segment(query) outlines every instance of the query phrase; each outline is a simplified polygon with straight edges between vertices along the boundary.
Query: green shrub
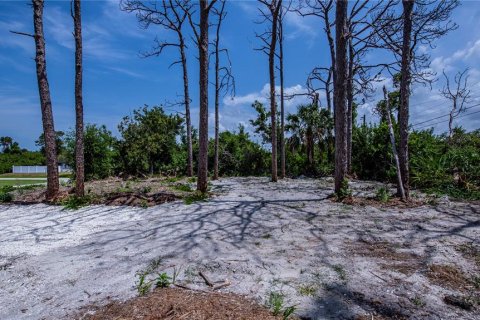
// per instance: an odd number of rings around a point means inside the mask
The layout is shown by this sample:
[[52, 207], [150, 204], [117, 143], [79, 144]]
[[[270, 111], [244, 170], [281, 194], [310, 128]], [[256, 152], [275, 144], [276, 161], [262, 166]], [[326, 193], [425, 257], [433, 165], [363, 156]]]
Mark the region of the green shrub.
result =
[[64, 209], [76, 210], [80, 209], [80, 208], [88, 205], [92, 203], [93, 198], [92, 197], [88, 195], [81, 197], [79, 197], [75, 195], [70, 195], [61, 201], [60, 204], [64, 206]]
[[189, 205], [195, 202], [204, 201], [207, 199], [208, 199], [208, 194], [197, 191], [193, 192], [194, 193], [189, 194], [183, 198], [185, 204]]
[[390, 198], [389, 192], [387, 187], [382, 187], [378, 189], [376, 193], [376, 199], [381, 202], [386, 203]]

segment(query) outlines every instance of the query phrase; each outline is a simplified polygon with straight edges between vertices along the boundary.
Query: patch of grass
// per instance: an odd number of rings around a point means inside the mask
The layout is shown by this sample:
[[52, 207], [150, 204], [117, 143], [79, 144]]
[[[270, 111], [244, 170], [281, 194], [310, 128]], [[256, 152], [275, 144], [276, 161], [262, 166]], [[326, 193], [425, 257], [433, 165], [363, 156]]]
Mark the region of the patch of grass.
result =
[[137, 275], [138, 279], [139, 278], [136, 284], [136, 288], [139, 295], [142, 296], [146, 295], [150, 290], [152, 285], [152, 282], [147, 280], [148, 273], [144, 272], [138, 272]]
[[165, 181], [169, 183], [173, 183], [177, 182], [180, 178], [178, 177], [168, 177]]
[[301, 285], [297, 290], [300, 295], [305, 296], [314, 296], [317, 290], [317, 288], [315, 285], [311, 284], [307, 284], [305, 285]]
[[272, 314], [275, 316], [283, 315], [283, 319], [287, 319], [295, 312], [296, 308], [296, 306], [292, 306], [286, 307], [284, 305], [285, 301], [284, 300], [285, 297], [284, 294], [277, 292], [270, 292], [270, 294], [267, 302], [267, 306], [272, 310]]
[[60, 204], [64, 206], [64, 209], [76, 210], [80, 209], [80, 208], [88, 205], [92, 203], [93, 198], [89, 195], [83, 196], [84, 197], [79, 197], [75, 195], [70, 195], [61, 201]]
[[195, 177], [189, 177], [187, 181], [191, 183], [196, 183], [197, 182], [197, 178]]
[[146, 194], [151, 192], [152, 191], [152, 187], [150, 186], [146, 186], [142, 188], [141, 191], [143, 194]]
[[427, 304], [421, 299], [421, 297], [417, 295], [415, 297], [411, 298], [410, 299], [411, 302], [418, 307], [423, 307]]
[[195, 202], [204, 201], [206, 201], [208, 198], [208, 194], [197, 191], [187, 195], [183, 198], [185, 204], [189, 205]]
[[172, 186], [173, 189], [180, 191], [187, 192], [191, 192], [193, 191], [190, 185], [186, 184], [180, 184], [180, 183]]
[[376, 199], [381, 202], [386, 203], [390, 198], [389, 192], [387, 187], [382, 187], [378, 189], [376, 193]]
[[428, 194], [432, 194], [438, 196], [442, 196], [447, 195], [453, 199], [462, 200], [480, 200], [480, 190], [471, 188], [471, 189], [460, 188], [460, 187], [453, 185], [448, 185], [434, 188], [429, 188], [422, 190]]
[[17, 180], [13, 179], [11, 180], [0, 180], [0, 187], [5, 186], [13, 186], [32, 185], [40, 185], [45, 183], [47, 182], [46, 178], [43, 182], [43, 180]]
[[333, 269], [337, 274], [340, 280], [345, 281], [347, 280], [347, 277], [346, 272], [343, 266], [338, 264], [332, 266]]

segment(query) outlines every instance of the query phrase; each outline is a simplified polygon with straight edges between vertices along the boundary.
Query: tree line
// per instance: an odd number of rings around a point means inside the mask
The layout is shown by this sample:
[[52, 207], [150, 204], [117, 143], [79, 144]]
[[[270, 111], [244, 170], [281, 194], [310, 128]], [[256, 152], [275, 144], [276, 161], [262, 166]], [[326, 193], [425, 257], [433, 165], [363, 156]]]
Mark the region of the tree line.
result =
[[[122, 0], [121, 10], [135, 14], [143, 29], [156, 26], [175, 34], [174, 40], [156, 39], [150, 51], [142, 53], [146, 57], [159, 56], [166, 50], [176, 50], [179, 58], [171, 63], [181, 66], [184, 94], [181, 104], [186, 108], [183, 117], [165, 115], [162, 108], [143, 108], [136, 110], [132, 117], [126, 117], [118, 127], [123, 138], [115, 146], [125, 172], [142, 171], [148, 167], [148, 173], [162, 171], [161, 166], [184, 161], [174, 154], [184, 154], [175, 137], [180, 135], [184, 141], [186, 161], [184, 173], [190, 177], [197, 170], [197, 189], [204, 193], [207, 189], [209, 168], [213, 167], [213, 180], [221, 174], [222, 150], [222, 142], [243, 140], [243, 146], [255, 151], [257, 156], [269, 155], [270, 175], [273, 182], [286, 176], [289, 168], [295, 167], [295, 155], [305, 151], [306, 161], [297, 173], [334, 173], [336, 194], [341, 194], [349, 177], [356, 174], [366, 178], [369, 164], [358, 162], [361, 156], [354, 156], [354, 149], [369, 139], [377, 139], [377, 133], [387, 127], [385, 146], [392, 151], [385, 152], [394, 163], [399, 196], [405, 200], [410, 197], [411, 176], [410, 127], [409, 118], [411, 87], [416, 82], [429, 83], [435, 80], [436, 75], [428, 68], [430, 57], [420, 46], [435, 46], [435, 41], [458, 27], [451, 19], [452, 13], [459, 4], [458, 0], [443, 0], [435, 2], [416, 0], [351, 1], [339, 0], [301, 0], [297, 2], [277, 0], [258, 0], [260, 24], [266, 29], [256, 34], [259, 43], [257, 50], [266, 54], [269, 74], [269, 110], [259, 103], [253, 105], [259, 116], [251, 122], [255, 129], [270, 146], [270, 152], [250, 140], [242, 127], [238, 133], [219, 132], [219, 106], [221, 95], [235, 93], [235, 84], [228, 52], [221, 44], [221, 27], [227, 16], [227, 1], [221, 0], [168, 0], [156, 1]], [[288, 14], [315, 17], [322, 22], [328, 46], [330, 65], [314, 67], [306, 80], [307, 92], [301, 94], [311, 97], [311, 104], [299, 106], [297, 114], [285, 115], [285, 100], [293, 97], [284, 95], [284, 64], [289, 62], [284, 55], [284, 20]], [[52, 109], [46, 69], [45, 42], [43, 31], [43, 0], [32, 0], [34, 34], [17, 33], [33, 37], [36, 45], [36, 66], [48, 171], [47, 200], [55, 199], [58, 193], [57, 157]], [[87, 134], [83, 124], [82, 85], [82, 47], [81, 0], [73, 0], [71, 14], [74, 22], [75, 54], [75, 103], [76, 119], [75, 142], [75, 171], [77, 196], [83, 196], [86, 163], [84, 147]], [[379, 126], [356, 125], [355, 110], [360, 100], [369, 99], [374, 91], [374, 85], [389, 75], [397, 80], [397, 92], [393, 95], [385, 90], [384, 99], [378, 111], [382, 118]], [[197, 137], [191, 122], [190, 108], [191, 103], [187, 53], [190, 46], [197, 50], [199, 70], [199, 120]], [[450, 120], [460, 113], [468, 96], [466, 81], [462, 73], [455, 78], [456, 89], [448, 84], [442, 94], [453, 102]], [[209, 69], [210, 56], [214, 57], [215, 114], [213, 148], [213, 165], [209, 164], [210, 144], [208, 134], [209, 86], [210, 80]], [[150, 116], [161, 126], [162, 133], [140, 125]], [[367, 56], [373, 51], [382, 53], [382, 61], [368, 61]], [[450, 123], [450, 141], [454, 140], [453, 128]], [[280, 91], [276, 90], [276, 79], [280, 83]], [[324, 157], [316, 160], [315, 152]], [[390, 171], [384, 168], [378, 174]], [[212, 29], [215, 39], [210, 39]], [[141, 149], [147, 143], [149, 149]], [[276, 109], [279, 100], [280, 112]]]

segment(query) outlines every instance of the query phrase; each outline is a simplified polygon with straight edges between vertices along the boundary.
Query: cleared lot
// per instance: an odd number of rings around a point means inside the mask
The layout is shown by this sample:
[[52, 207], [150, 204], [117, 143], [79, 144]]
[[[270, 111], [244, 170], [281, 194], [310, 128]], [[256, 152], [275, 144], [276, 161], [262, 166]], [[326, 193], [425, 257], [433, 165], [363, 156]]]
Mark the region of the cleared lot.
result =
[[[201, 269], [216, 281], [228, 280], [231, 284], [222, 290], [249, 295], [263, 304], [271, 292], [283, 293], [286, 305], [296, 305], [298, 315], [316, 318], [394, 317], [475, 319], [478, 311], [480, 254], [480, 205], [442, 201], [418, 207], [397, 209], [388, 207], [354, 206], [333, 202], [327, 198], [331, 191], [331, 182], [324, 180], [286, 180], [274, 185], [263, 178], [221, 179], [213, 185], [215, 195], [210, 201], [187, 205], [179, 201], [148, 208], [92, 206], [75, 211], [64, 210], [60, 207], [42, 205], [26, 206], [8, 205], [0, 206], [0, 282], [0, 319], [27, 319], [72, 317], [82, 306], [105, 303], [114, 299], [122, 300], [135, 296], [136, 271], [143, 270], [153, 261], [158, 261], [158, 270], [169, 274], [178, 273], [178, 281], [194, 288], [205, 288], [205, 282], [197, 274]], [[352, 185], [356, 194], [373, 194], [378, 186], [370, 183], [358, 182]], [[470, 311], [454, 305], [453, 297], [471, 299]]]

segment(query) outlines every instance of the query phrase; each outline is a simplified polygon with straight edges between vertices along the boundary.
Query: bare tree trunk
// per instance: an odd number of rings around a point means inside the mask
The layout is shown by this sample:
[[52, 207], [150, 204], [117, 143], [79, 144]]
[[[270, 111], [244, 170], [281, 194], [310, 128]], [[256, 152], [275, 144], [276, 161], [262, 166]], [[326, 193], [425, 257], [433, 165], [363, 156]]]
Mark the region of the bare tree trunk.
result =
[[335, 58], [334, 89], [335, 134], [335, 193], [341, 193], [342, 185], [346, 177], [347, 165], [347, 118], [346, 99], [347, 75], [347, 41], [348, 37], [347, 22], [347, 6], [348, 4], [346, 0], [338, 0], [336, 3], [336, 54]]
[[179, 35], [180, 39], [180, 51], [182, 67], [183, 74], [184, 92], [185, 116], [186, 127], [187, 135], [187, 176], [193, 176], [193, 158], [192, 135], [192, 131], [190, 111], [190, 106], [189, 87], [187, 66], [187, 62], [185, 50], [185, 44], [182, 35]]
[[329, 74], [327, 80], [325, 84], [325, 89], [327, 104], [327, 109], [329, 113], [330, 115], [332, 111], [332, 104], [331, 97], [330, 86], [332, 79], [332, 69], [330, 69]]
[[283, 19], [279, 19], [279, 64], [280, 86], [280, 93], [281, 119], [280, 138], [281, 168], [281, 172], [280, 177], [281, 179], [285, 178], [286, 174], [285, 143], [285, 120], [284, 97], [284, 66], [283, 61], [284, 63], [283, 46]]
[[75, 103], [76, 125], [76, 135], [75, 158], [75, 179], [76, 183], [75, 190], [76, 197], [84, 197], [84, 182], [85, 178], [84, 169], [84, 131], [83, 98], [83, 84], [82, 79], [83, 75], [82, 54], [83, 51], [82, 46], [82, 34], [81, 11], [81, 0], [74, 0], [74, 11], [73, 15], [74, 23], [74, 34], [76, 50], [75, 51]]
[[275, 65], [276, 49], [277, 39], [278, 15], [282, 5], [282, 0], [279, 0], [275, 7], [273, 11], [272, 18], [272, 22], [271, 39], [269, 49], [269, 69], [270, 91], [271, 120], [271, 136], [272, 152], [271, 157], [272, 161], [271, 166], [271, 170], [272, 182], [278, 182], [277, 169], [277, 114], [275, 94]]
[[352, 148], [353, 114], [353, 86], [354, 60], [353, 62], [354, 56], [354, 50], [351, 37], [350, 36], [348, 43], [348, 49], [349, 57], [348, 61], [347, 98], [347, 173], [351, 174], [352, 172], [351, 166], [352, 162]]
[[36, 65], [37, 79], [39, 92], [42, 115], [43, 130], [45, 139], [45, 145], [47, 168], [47, 184], [46, 201], [52, 201], [58, 197], [59, 187], [58, 163], [56, 148], [56, 137], [54, 127], [54, 123], [50, 93], [47, 75], [45, 49], [45, 44], [43, 28], [43, 14], [44, 0], [32, 0], [34, 14], [33, 17], [35, 34], [36, 58], [35, 57]]
[[199, 67], [200, 75], [199, 80], [200, 102], [199, 129], [199, 145], [198, 168], [197, 191], [206, 192], [208, 187], [207, 181], [208, 179], [208, 69], [209, 63], [208, 58], [208, 49], [209, 45], [208, 36], [209, 22], [208, 24], [209, 8], [208, 0], [200, 0], [199, 4], [200, 12], [200, 33], [198, 45], [199, 53]]
[[214, 171], [213, 180], [217, 180], [219, 176], [219, 103], [221, 86], [220, 79], [220, 47], [219, 49], [221, 24], [223, 19], [223, 7], [225, 3], [223, 1], [222, 6], [222, 11], [219, 15], [218, 20], [216, 31], [215, 48], [215, 122], [214, 153]]
[[[214, 171], [213, 180], [217, 180], [219, 176], [219, 101], [220, 91], [219, 68], [219, 54], [218, 41], [216, 41], [215, 56], [215, 127], [214, 150]], [[219, 33], [217, 31], [217, 38]]]
[[394, 132], [391, 118], [391, 114], [388, 94], [386, 89], [384, 85], [383, 89], [385, 102], [386, 104], [387, 122], [388, 122], [390, 138], [392, 147], [392, 151], [393, 153], [396, 166], [397, 173], [397, 177], [398, 189], [400, 192], [400, 196], [402, 200], [405, 200], [405, 194], [401, 172], [399, 158], [397, 152], [397, 151]]
[[[399, 154], [399, 158], [402, 178], [405, 191], [405, 195], [408, 200], [409, 197], [409, 166], [408, 143], [408, 139], [409, 135], [408, 131], [409, 111], [409, 99], [410, 93], [411, 73], [410, 69], [411, 59], [411, 49], [412, 15], [413, 14], [414, 0], [403, 0], [403, 18], [404, 22], [403, 27], [403, 33], [402, 56], [401, 64], [400, 103], [398, 113], [398, 119], [400, 135]], [[401, 190], [398, 191], [400, 195]]]
[[454, 117], [457, 107], [455, 99], [454, 98], [453, 105], [453, 106], [449, 116], [449, 142], [451, 142], [453, 134], [453, 123]]

